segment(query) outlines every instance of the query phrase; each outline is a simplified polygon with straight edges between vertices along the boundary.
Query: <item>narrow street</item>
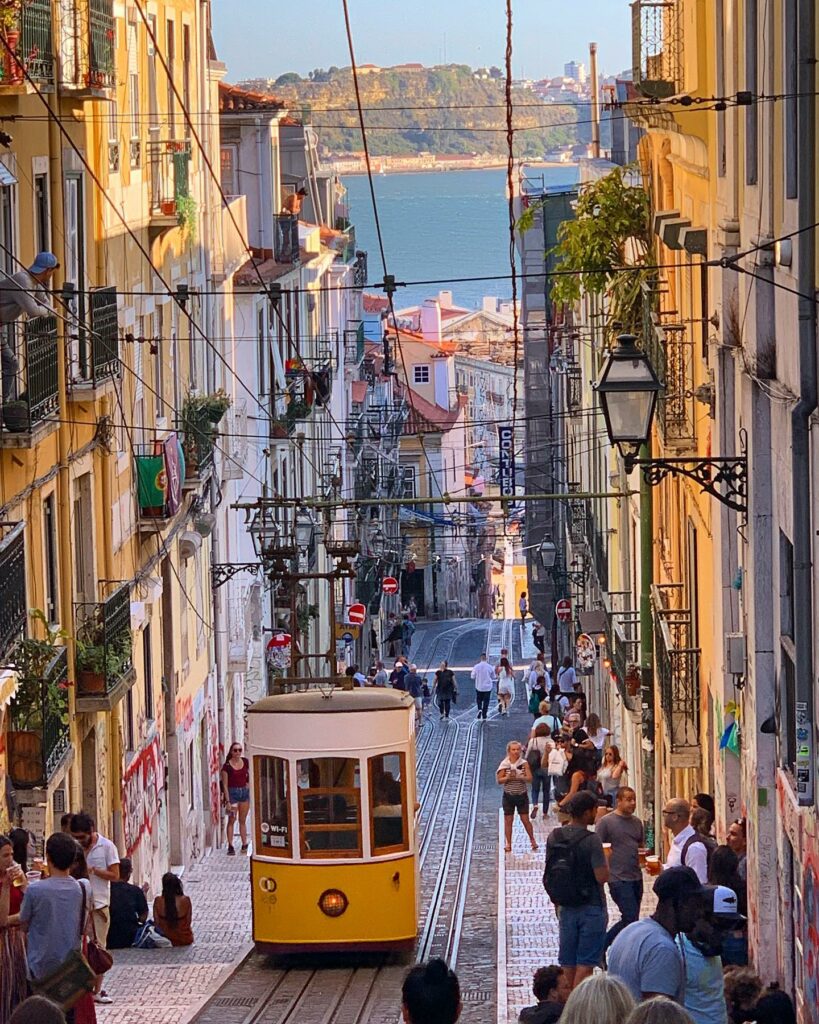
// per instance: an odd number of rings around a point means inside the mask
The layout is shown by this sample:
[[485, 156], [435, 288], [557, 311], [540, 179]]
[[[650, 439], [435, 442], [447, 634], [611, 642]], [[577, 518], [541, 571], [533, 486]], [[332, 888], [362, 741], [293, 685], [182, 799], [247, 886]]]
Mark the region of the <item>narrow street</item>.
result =
[[[500, 720], [494, 707], [485, 726], [477, 722], [470, 668], [485, 649], [493, 662], [505, 646], [520, 669], [535, 655], [528, 632], [522, 639], [519, 621], [464, 621], [419, 624], [413, 658], [421, 670], [433, 671], [444, 657], [456, 670], [460, 698], [450, 721], [440, 721], [436, 708], [428, 709], [417, 740], [420, 802], [422, 901], [416, 959], [444, 956], [458, 973], [462, 988], [464, 1024], [516, 1020], [519, 1009], [531, 1001], [530, 984], [535, 967], [557, 961], [557, 923], [541, 884], [544, 842], [556, 819], [536, 820], [535, 831], [542, 850], [531, 853], [521, 826], [516, 826], [513, 855], [504, 858], [495, 771], [510, 738], [526, 738], [530, 721], [525, 688], [519, 680], [508, 719]], [[245, 1024], [262, 1022], [396, 1024], [400, 985], [407, 963], [372, 958], [351, 962], [336, 958], [282, 965], [252, 951], [247, 861], [216, 850], [182, 880], [193, 903], [194, 946], [187, 948], [147, 951], [119, 950], [105, 983], [115, 1003], [97, 1008], [99, 1024], [135, 1024], [144, 1020], [147, 1006], [156, 1024]]]

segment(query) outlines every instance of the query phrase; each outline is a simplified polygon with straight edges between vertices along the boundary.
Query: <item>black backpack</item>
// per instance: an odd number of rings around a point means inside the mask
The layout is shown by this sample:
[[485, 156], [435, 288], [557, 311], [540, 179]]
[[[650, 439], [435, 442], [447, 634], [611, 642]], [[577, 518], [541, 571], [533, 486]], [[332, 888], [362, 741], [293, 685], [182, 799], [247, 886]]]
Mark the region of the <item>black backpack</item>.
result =
[[592, 833], [587, 831], [578, 836], [568, 836], [563, 828], [553, 833], [548, 845], [543, 878], [544, 889], [551, 900], [556, 906], [577, 907], [587, 904], [594, 893], [597, 882], [588, 860], [582, 856], [579, 847]]

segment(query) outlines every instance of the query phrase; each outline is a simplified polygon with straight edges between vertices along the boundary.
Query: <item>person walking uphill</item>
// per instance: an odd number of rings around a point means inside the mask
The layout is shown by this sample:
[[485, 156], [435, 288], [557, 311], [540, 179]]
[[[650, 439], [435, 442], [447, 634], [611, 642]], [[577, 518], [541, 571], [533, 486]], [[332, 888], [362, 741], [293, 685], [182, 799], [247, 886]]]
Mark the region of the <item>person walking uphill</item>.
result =
[[644, 844], [644, 830], [642, 821], [635, 816], [636, 804], [636, 793], [631, 787], [623, 787], [617, 790], [616, 806], [613, 813], [605, 815], [596, 826], [595, 830], [602, 843], [610, 845], [611, 853], [609, 863], [610, 872], [609, 891], [621, 914], [621, 920], [610, 929], [606, 936], [606, 948], [625, 927], [639, 919], [643, 890], [643, 878], [639, 860], [639, 849]]
[[600, 838], [587, 829], [594, 824], [597, 811], [597, 800], [591, 793], [583, 792], [574, 795], [567, 808], [570, 818], [568, 825], [554, 830], [548, 837], [543, 883], [548, 896], [559, 910], [559, 963], [564, 969], [573, 988], [591, 974], [601, 959], [605, 938], [606, 913], [603, 885], [609, 878], [609, 869]]
[[[106, 947], [110, 923], [111, 883], [120, 879], [119, 867], [120, 857], [115, 845], [96, 830], [96, 824], [89, 814], [81, 812], [72, 816], [70, 825], [72, 838], [79, 843], [85, 855], [89, 879], [93, 895], [92, 917], [95, 935], [100, 945]], [[103, 1004], [112, 1003], [111, 999], [102, 987], [102, 975], [99, 975], [94, 1001]]]
[[471, 672], [471, 678], [475, 681], [476, 700], [478, 711], [478, 719], [487, 720], [490, 696], [494, 686], [495, 673], [492, 667], [488, 662], [485, 651], [481, 656], [480, 660], [473, 668]]
[[449, 718], [452, 703], [457, 693], [455, 679], [453, 671], [449, 669], [447, 661], [443, 661], [435, 674], [436, 688], [436, 698], [440, 711], [441, 718]]
[[504, 816], [505, 850], [508, 854], [512, 849], [512, 836], [514, 819], [516, 809], [527, 834], [533, 851], [538, 851], [538, 845], [534, 837], [529, 811], [528, 784], [532, 783], [532, 775], [529, 765], [522, 755], [522, 744], [518, 741], [510, 741], [507, 745], [507, 756], [499, 765], [496, 772], [496, 781], [503, 789], [502, 807]]

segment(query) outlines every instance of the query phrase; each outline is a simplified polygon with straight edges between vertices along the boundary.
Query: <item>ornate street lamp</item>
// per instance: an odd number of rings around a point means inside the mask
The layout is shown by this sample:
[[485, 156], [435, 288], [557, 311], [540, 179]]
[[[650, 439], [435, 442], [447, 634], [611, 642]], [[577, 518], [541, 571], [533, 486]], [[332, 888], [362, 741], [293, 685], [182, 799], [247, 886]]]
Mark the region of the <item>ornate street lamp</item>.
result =
[[548, 572], [554, 569], [557, 559], [557, 548], [550, 536], [546, 536], [543, 540], [540, 546], [539, 553], [542, 566]]
[[743, 514], [747, 513], [747, 459], [745, 454], [731, 458], [698, 457], [662, 459], [643, 459], [636, 457], [641, 445], [648, 442], [658, 394], [663, 387], [657, 377], [646, 353], [636, 347], [634, 335], [623, 334], [618, 337], [616, 346], [609, 355], [598, 382], [592, 385], [599, 395], [609, 440], [620, 449], [627, 474], [637, 467], [641, 468], [645, 482], [652, 487], [669, 475], [685, 476], [697, 483], [704, 492], [710, 494], [727, 507]]
[[308, 509], [303, 507], [298, 509], [294, 518], [294, 535], [297, 549], [302, 552], [310, 550], [313, 545], [315, 536], [316, 524]]

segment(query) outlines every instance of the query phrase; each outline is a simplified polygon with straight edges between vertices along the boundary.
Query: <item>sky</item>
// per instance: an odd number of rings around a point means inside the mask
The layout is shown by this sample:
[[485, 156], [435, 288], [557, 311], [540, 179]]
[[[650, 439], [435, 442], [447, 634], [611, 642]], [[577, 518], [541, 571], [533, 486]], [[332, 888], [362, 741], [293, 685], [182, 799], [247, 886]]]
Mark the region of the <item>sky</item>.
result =
[[[503, 66], [505, 49], [505, 0], [348, 0], [357, 62], [388, 66], [405, 62], [468, 64], [472, 66]], [[228, 82], [255, 77], [275, 77], [289, 70], [304, 75], [313, 68], [350, 65], [341, 0], [289, 0], [213, 0], [213, 29], [217, 54], [228, 66]], [[588, 65], [588, 43], [597, 40], [601, 73], [612, 74], [630, 67], [630, 7], [626, 0], [513, 0], [513, 73], [516, 78], [539, 78], [561, 74], [565, 62], [575, 59]]]

